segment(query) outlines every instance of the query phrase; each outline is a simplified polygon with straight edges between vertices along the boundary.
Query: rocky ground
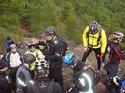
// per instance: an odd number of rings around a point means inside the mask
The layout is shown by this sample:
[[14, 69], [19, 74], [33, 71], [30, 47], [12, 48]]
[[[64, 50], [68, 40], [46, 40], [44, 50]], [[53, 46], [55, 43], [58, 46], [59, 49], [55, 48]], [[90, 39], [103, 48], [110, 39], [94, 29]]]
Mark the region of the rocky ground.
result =
[[[106, 76], [106, 71], [103, 69], [101, 73], [100, 82], [96, 85], [95, 86], [95, 93], [117, 93], [113, 91], [112, 92], [110, 91], [114, 89], [107, 88], [107, 86], [105, 86], [105, 81], [107, 77]], [[75, 44], [71, 42], [67, 42], [69, 43], [69, 50], [75, 53], [75, 57], [76, 61], [79, 59], [81, 59], [83, 52], [83, 46], [81, 45], [75, 45]], [[67, 87], [67, 89], [70, 85], [71, 87], [72, 81], [72, 69], [69, 67], [67, 67], [63, 69], [64, 79], [65, 83], [65, 87]], [[96, 59], [94, 55], [94, 53], [91, 53], [89, 57], [88, 58], [88, 63], [94, 67], [96, 70]], [[121, 76], [125, 73], [125, 68], [124, 70], [125, 65], [125, 61], [121, 61], [119, 70], [118, 75]]]

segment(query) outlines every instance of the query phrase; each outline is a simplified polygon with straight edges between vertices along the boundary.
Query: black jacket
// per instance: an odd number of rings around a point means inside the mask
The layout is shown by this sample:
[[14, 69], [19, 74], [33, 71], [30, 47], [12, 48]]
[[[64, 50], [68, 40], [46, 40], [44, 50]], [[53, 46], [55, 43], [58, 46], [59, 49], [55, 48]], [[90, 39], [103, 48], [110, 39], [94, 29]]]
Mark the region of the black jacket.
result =
[[[34, 85], [27, 87], [27, 92], [25, 93], [48, 93], [49, 92], [50, 93], [49, 88], [50, 90], [50, 86], [52, 89], [51, 93], [59, 93], [63, 93], [62, 87], [57, 83], [51, 80], [46, 77], [47, 78], [40, 78], [36, 80]], [[50, 84], [51, 83], [53, 84]]]
[[50, 66], [55, 68], [56, 66], [61, 67], [63, 62], [62, 57], [62, 46], [60, 42], [60, 39], [58, 38], [56, 38], [51, 41], [47, 41], [47, 43], [49, 48], [48, 51], [49, 49], [48, 54], [44, 55], [46, 56], [46, 61], [47, 59], [50, 63]]
[[[11, 86], [8, 82], [6, 77], [5, 72], [2, 72], [0, 71], [0, 93], [10, 93], [11, 89]], [[0, 70], [5, 68], [6, 67], [8, 67], [8, 65], [3, 56], [0, 60]]]

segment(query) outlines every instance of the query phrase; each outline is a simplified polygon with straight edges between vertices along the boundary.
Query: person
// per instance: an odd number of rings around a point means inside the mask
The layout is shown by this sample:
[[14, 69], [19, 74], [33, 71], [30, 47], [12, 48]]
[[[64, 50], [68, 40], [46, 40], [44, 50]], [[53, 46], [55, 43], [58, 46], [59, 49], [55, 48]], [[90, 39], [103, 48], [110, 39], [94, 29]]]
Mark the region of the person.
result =
[[123, 36], [124, 38], [124, 34], [121, 32], [114, 32], [113, 34], [109, 39], [107, 47], [105, 59], [106, 65], [107, 74], [109, 78], [109, 81], [113, 81], [114, 83], [118, 84], [117, 81], [117, 74], [119, 67], [120, 60], [124, 59], [123, 58], [123, 53], [121, 52], [120, 45], [120, 41], [121, 43]]
[[[21, 53], [21, 52], [17, 50], [17, 48], [16, 44], [11, 44], [9, 48], [10, 48], [10, 53], [9, 51], [6, 55], [6, 61], [9, 65], [9, 72], [10, 70], [9, 75], [10, 76], [12, 80], [12, 84], [13, 86], [11, 87], [16, 88], [16, 72], [18, 68], [22, 63], [23, 59], [23, 53]], [[14, 90], [15, 90], [15, 89], [14, 88]]]
[[0, 93], [10, 93], [11, 90], [11, 86], [7, 79], [6, 74], [6, 73], [8, 69], [8, 64], [6, 62], [4, 55], [0, 53]]
[[16, 76], [16, 82], [17, 86], [16, 93], [26, 93], [27, 89], [27, 87], [33, 84], [33, 81], [30, 71], [31, 64], [35, 61], [36, 61], [36, 57], [32, 54], [30, 53], [28, 53], [24, 55], [24, 60], [23, 64], [20, 65], [17, 71]]
[[46, 34], [47, 44], [49, 48], [48, 47], [48, 52], [45, 56], [46, 60], [48, 61], [50, 65], [49, 74], [49, 78], [52, 79], [53, 79], [57, 82], [62, 86], [63, 86], [63, 82], [62, 69], [63, 60], [62, 55], [62, 45], [60, 41], [59, 37], [57, 37], [56, 32], [54, 27], [48, 27], [45, 32], [46, 32]]
[[6, 43], [5, 48], [6, 46], [6, 52], [9, 52], [10, 51], [10, 47], [8, 47], [12, 44], [16, 44], [17, 43], [13, 40], [12, 39], [10, 36], [7, 36], [6, 39], [7, 40]]
[[48, 47], [45, 41], [39, 41], [38, 45], [38, 49], [44, 54], [42, 55], [46, 55], [48, 52]]
[[30, 53], [34, 55], [38, 61], [39, 60], [44, 61], [45, 59], [45, 57], [41, 51], [36, 48], [36, 44], [35, 44], [31, 42], [27, 44], [29, 45], [28, 46], [29, 50], [27, 51], [26, 52], [26, 53]]
[[90, 65], [84, 65], [82, 61], [79, 60], [73, 64], [73, 84], [71, 88], [68, 88], [70, 89], [66, 92], [69, 93], [93, 93], [94, 89], [94, 85], [97, 84], [95, 82], [96, 78], [97, 78], [95, 69]]
[[[44, 60], [45, 62], [45, 57], [41, 51], [36, 48], [36, 43], [35, 43], [31, 41], [32, 42], [28, 43], [28, 48], [29, 48], [28, 52], [27, 50], [25, 54], [29, 53], [33, 54], [36, 58], [36, 61], [40, 61], [39, 60], [43, 62]], [[34, 78], [35, 72], [34, 74], [35, 68], [35, 62], [33, 62], [31, 68], [30, 69], [32, 73], [32, 77]]]
[[59, 86], [61, 85], [57, 83], [53, 80], [50, 80], [48, 76], [49, 72], [49, 64], [46, 62], [40, 63], [42, 62], [36, 64], [36, 67], [37, 65], [35, 72], [36, 70], [36, 79], [34, 80], [34, 84], [28, 87], [27, 88], [27, 92], [25, 93], [63, 93], [63, 90], [61, 86]]
[[93, 21], [92, 21], [89, 26], [86, 27], [83, 33], [82, 37], [83, 39], [84, 53], [81, 61], [85, 63], [86, 63], [86, 60], [90, 53], [93, 51], [95, 52], [95, 54], [97, 61], [97, 72], [100, 72], [101, 64], [102, 60], [103, 62], [103, 57], [106, 49], [107, 43], [107, 39], [106, 35], [105, 30], [101, 29], [103, 28], [97, 23], [99, 22]]

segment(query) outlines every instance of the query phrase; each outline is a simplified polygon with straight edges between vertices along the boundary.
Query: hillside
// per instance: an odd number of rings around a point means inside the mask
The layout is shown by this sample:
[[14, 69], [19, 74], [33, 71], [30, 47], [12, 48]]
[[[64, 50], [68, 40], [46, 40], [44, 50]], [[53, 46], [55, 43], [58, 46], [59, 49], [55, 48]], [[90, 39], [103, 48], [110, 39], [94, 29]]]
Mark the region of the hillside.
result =
[[125, 26], [125, 11], [125, 0], [0, 0], [0, 34], [2, 34], [5, 38], [5, 36], [10, 35], [14, 37], [18, 41], [22, 39], [20, 33], [20, 26], [23, 25], [30, 32], [34, 33], [33, 37], [37, 37], [41, 34], [40, 33], [44, 31], [46, 27], [50, 26], [54, 26], [57, 30], [60, 35], [69, 40], [73, 40], [76, 44], [81, 44], [82, 42], [81, 34], [82, 34], [84, 28], [93, 20], [97, 20], [107, 32], [107, 34], [111, 33], [114, 31], [120, 31], [124, 32]]

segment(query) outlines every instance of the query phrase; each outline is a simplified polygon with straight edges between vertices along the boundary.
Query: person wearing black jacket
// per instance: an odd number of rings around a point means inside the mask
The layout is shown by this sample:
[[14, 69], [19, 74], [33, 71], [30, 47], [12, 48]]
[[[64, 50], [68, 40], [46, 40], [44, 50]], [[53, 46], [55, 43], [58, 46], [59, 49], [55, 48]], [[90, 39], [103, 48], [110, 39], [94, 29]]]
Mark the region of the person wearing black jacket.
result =
[[31, 64], [32, 63], [37, 60], [36, 59], [36, 58], [33, 54], [29, 53], [24, 55], [24, 60], [23, 64], [20, 65], [17, 71], [16, 76], [16, 82], [17, 86], [16, 93], [27, 93], [26, 90], [27, 92], [27, 87], [33, 84], [33, 80], [31, 76], [30, 70]]
[[27, 92], [25, 93], [63, 93], [63, 90], [61, 86], [59, 86], [61, 85], [57, 83], [53, 80], [51, 80], [48, 78], [49, 70], [49, 64], [48, 66], [47, 62], [43, 63], [40, 62], [36, 64], [36, 79], [34, 80], [34, 84], [30, 86], [27, 87]]
[[49, 78], [52, 79], [53, 79], [57, 82], [62, 86], [63, 86], [63, 82], [62, 69], [63, 60], [62, 57], [62, 46], [59, 38], [57, 37], [56, 32], [54, 27], [48, 27], [46, 30], [46, 34], [47, 44], [49, 48], [48, 49], [48, 54], [45, 55], [46, 59], [49, 63], [50, 65], [49, 74]]
[[0, 93], [11, 93], [11, 86], [7, 79], [6, 74], [6, 73], [8, 69], [8, 65], [6, 61], [5, 62], [5, 58], [3, 54], [0, 54]]

